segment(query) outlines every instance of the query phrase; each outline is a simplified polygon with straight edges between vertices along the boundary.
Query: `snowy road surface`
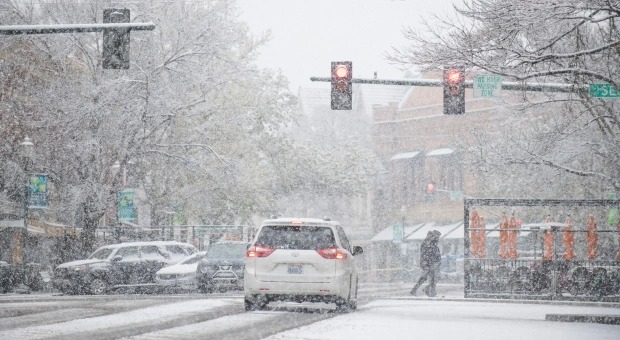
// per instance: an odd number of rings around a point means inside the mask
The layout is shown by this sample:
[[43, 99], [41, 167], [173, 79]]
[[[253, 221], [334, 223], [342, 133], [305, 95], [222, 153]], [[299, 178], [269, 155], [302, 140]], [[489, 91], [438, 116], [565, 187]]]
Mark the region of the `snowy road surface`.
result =
[[[447, 294], [445, 299], [410, 298], [400, 289], [373, 293], [368, 291], [357, 312], [346, 314], [336, 313], [331, 305], [315, 304], [272, 303], [266, 311], [244, 312], [242, 295], [236, 294], [157, 296], [115, 295], [111, 296], [50, 296], [0, 297], [0, 339], [245, 339], [382, 339], [503, 339], [620, 339], [620, 326], [613, 325], [557, 322], [545, 321], [545, 315], [551, 313], [620, 315], [620, 308], [615, 304], [585, 305], [537, 303], [486, 302], [467, 301], [461, 297]], [[372, 294], [382, 295], [381, 299], [371, 299]]]

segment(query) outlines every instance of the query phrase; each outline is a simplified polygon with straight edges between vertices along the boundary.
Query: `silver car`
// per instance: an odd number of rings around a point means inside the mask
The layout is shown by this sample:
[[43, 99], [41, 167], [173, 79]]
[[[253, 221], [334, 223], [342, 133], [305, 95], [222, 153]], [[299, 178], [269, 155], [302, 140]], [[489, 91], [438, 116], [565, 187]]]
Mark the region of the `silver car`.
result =
[[205, 256], [206, 252], [199, 252], [185, 258], [181, 261], [175, 264], [163, 268], [156, 272], [155, 282], [166, 291], [192, 291], [196, 290], [198, 281], [196, 275], [196, 273], [199, 261]]

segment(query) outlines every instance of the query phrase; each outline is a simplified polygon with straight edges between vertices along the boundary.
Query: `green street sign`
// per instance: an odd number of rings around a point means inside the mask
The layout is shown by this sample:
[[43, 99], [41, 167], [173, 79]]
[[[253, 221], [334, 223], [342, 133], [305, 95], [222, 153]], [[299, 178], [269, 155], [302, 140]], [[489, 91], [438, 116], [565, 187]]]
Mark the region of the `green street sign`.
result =
[[482, 98], [489, 97], [497, 97], [501, 95], [502, 83], [502, 77], [497, 75], [487, 74], [482, 75], [477, 75], [474, 77], [473, 88], [473, 96], [477, 98], [482, 97]]
[[617, 88], [610, 84], [600, 83], [602, 84], [589, 84], [589, 91], [590, 97], [597, 98], [620, 98], [620, 92]]

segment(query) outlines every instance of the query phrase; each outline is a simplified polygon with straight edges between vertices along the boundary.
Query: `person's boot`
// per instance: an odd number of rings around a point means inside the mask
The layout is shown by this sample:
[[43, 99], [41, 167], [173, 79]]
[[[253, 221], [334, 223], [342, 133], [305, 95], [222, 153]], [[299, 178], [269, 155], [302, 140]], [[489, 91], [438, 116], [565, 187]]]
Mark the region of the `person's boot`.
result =
[[417, 295], [417, 290], [420, 286], [419, 282], [415, 284], [410, 292], [410, 295], [415, 296]]

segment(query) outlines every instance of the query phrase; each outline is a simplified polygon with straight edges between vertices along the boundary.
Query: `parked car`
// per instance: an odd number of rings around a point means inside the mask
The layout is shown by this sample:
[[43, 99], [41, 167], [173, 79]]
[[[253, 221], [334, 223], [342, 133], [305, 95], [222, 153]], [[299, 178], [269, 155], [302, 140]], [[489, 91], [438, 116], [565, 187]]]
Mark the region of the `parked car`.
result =
[[245, 310], [263, 309], [270, 301], [278, 300], [300, 302], [304, 301], [334, 303], [341, 312], [357, 309], [358, 275], [353, 256], [364, 253], [360, 246], [351, 246], [342, 227], [338, 222], [327, 219], [293, 218], [279, 218], [264, 221], [247, 251], [244, 279]]
[[204, 258], [199, 262], [197, 271], [198, 285], [199, 290], [204, 293], [208, 293], [216, 291], [239, 290], [243, 290], [243, 273], [245, 265], [245, 254], [248, 245], [247, 242], [237, 241], [226, 241], [210, 245]]
[[197, 252], [196, 248], [190, 244], [172, 241], [153, 241], [151, 242], [131, 242], [104, 246], [96, 250], [86, 259], [69, 262], [58, 265], [54, 271], [53, 285], [63, 293], [72, 294], [88, 293], [93, 294], [103, 294], [124, 286], [155, 286], [155, 273], [163, 267], [175, 263], [188, 256]]
[[206, 252], [198, 252], [187, 257], [175, 264], [163, 268], [157, 271], [155, 278], [157, 284], [166, 291], [189, 291], [196, 290], [198, 281], [196, 274], [199, 261], [205, 256]]

